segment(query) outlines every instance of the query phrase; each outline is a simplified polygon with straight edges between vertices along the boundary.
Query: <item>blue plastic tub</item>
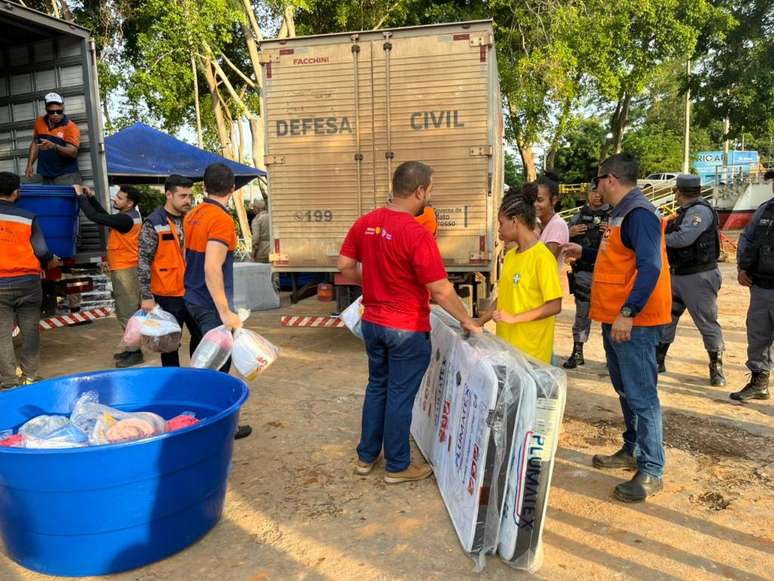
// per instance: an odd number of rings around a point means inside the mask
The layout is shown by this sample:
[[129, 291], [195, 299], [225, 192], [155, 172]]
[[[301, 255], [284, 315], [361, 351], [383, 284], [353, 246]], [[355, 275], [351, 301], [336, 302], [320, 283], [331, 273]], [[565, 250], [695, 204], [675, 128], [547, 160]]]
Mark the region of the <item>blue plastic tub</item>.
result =
[[26, 184], [22, 184], [16, 205], [34, 213], [38, 218], [46, 240], [47, 245], [52, 252], [61, 258], [72, 258], [76, 253], [79, 219], [79, 207], [76, 195], [72, 186], [57, 186]]
[[80, 393], [96, 389], [102, 402], [126, 411], [144, 410], [155, 412], [168, 419], [184, 411], [193, 411], [201, 421], [198, 425], [137, 442], [61, 450], [31, 450], [0, 447], [0, 528], [8, 555], [22, 566], [47, 574], [77, 576], [109, 574], [135, 568], [171, 555], [197, 541], [215, 525], [222, 513], [239, 411], [250, 393], [242, 380], [216, 371], [179, 368], [146, 368], [71, 375], [0, 393], [0, 429], [17, 428], [30, 418], [42, 414], [67, 414]]

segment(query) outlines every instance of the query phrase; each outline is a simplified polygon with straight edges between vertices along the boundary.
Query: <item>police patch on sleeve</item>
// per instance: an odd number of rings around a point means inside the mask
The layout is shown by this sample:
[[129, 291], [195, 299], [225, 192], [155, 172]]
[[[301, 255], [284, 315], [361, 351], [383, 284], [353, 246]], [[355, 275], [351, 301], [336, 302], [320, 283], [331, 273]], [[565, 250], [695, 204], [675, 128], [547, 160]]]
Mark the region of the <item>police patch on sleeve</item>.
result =
[[692, 217], [692, 224], [693, 226], [697, 226], [702, 223], [702, 218], [701, 216], [697, 214]]

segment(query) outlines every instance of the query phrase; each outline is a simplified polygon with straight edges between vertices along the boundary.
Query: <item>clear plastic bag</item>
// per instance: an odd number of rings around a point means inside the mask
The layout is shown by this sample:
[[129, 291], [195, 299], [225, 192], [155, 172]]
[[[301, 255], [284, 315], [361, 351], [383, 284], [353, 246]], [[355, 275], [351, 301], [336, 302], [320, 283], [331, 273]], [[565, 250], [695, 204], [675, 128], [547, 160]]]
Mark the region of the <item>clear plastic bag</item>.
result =
[[157, 435], [166, 432], [166, 421], [157, 414], [150, 412], [124, 412], [99, 403], [97, 393], [92, 390], [81, 395], [76, 402], [70, 417], [70, 422], [88, 436], [88, 443], [95, 445], [132, 441]]
[[146, 317], [146, 313], [140, 308], [133, 316], [129, 318], [123, 337], [123, 343], [128, 347], [135, 349], [139, 348], [141, 346], [142, 338], [142, 323]]
[[223, 366], [231, 355], [234, 345], [233, 335], [231, 331], [222, 325], [211, 330], [204, 335], [191, 358], [191, 367], [196, 368], [218, 370]]
[[362, 331], [362, 317], [364, 310], [362, 296], [361, 296], [342, 312], [339, 317], [347, 328], [356, 336], [362, 340], [364, 339]]
[[233, 363], [239, 373], [249, 381], [253, 380], [276, 360], [279, 350], [275, 345], [251, 330], [240, 328], [234, 334], [234, 342], [232, 354]]
[[182, 335], [182, 329], [174, 316], [157, 305], [144, 317], [140, 319], [140, 326], [141, 342], [142, 346], [154, 352], [163, 353], [170, 353], [178, 350]]
[[31, 419], [20, 428], [18, 434], [23, 437], [23, 444], [25, 448], [56, 449], [64, 448], [83, 447], [88, 445], [88, 438], [86, 434], [71, 423], [67, 416], [42, 415]]

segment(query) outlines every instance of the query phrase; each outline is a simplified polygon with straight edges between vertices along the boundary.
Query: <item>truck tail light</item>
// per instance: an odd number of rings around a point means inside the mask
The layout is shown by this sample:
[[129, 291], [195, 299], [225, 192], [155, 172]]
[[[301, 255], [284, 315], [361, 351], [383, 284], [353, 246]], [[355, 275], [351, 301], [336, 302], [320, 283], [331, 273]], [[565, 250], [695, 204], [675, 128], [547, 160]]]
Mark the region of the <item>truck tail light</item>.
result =
[[480, 236], [479, 243], [479, 249], [482, 253], [486, 251], [486, 237], [484, 236]]

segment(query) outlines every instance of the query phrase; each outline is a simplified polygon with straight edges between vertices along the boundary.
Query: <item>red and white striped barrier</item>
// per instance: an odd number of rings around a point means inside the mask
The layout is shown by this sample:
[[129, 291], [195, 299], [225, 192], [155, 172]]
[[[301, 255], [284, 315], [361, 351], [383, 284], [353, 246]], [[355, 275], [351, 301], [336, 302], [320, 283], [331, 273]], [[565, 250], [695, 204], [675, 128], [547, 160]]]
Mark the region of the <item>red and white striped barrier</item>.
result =
[[[66, 315], [59, 315], [40, 320], [39, 325], [39, 330], [47, 330], [74, 325], [107, 317], [111, 315], [113, 311], [109, 308], [98, 308], [96, 309], [86, 310]], [[20, 332], [17, 326], [13, 332], [13, 336], [17, 336]]]
[[288, 316], [286, 315], [281, 317], [281, 326], [286, 327], [301, 327], [324, 328], [341, 328], [345, 327], [343, 321], [337, 317], [329, 316]]

